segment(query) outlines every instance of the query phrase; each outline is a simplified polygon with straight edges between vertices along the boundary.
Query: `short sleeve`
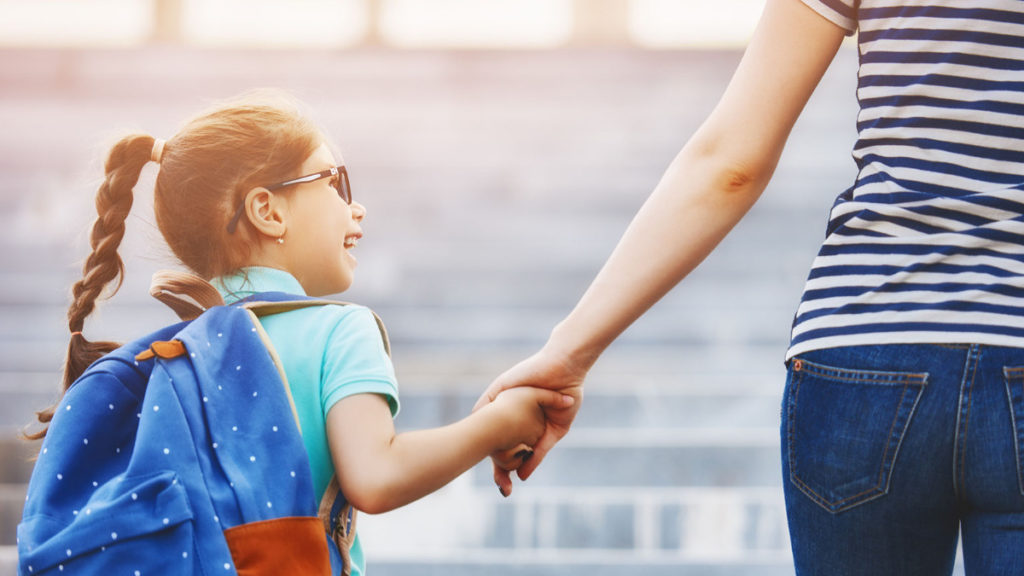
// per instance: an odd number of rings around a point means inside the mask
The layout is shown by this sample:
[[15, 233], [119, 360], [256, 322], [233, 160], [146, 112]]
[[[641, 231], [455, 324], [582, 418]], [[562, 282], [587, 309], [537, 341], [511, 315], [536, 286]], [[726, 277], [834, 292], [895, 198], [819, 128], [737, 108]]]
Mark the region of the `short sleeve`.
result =
[[393, 416], [398, 413], [399, 405], [397, 384], [392, 363], [385, 349], [382, 336], [373, 313], [369, 309], [359, 306], [352, 306], [347, 314], [342, 315], [328, 337], [324, 353], [322, 374], [321, 401], [325, 418], [331, 407], [343, 398], [356, 394], [373, 393], [383, 395], [388, 402]]
[[857, 31], [858, 26], [857, 17], [857, 5], [858, 0], [800, 0], [806, 5], [824, 17], [844, 30], [848, 37]]

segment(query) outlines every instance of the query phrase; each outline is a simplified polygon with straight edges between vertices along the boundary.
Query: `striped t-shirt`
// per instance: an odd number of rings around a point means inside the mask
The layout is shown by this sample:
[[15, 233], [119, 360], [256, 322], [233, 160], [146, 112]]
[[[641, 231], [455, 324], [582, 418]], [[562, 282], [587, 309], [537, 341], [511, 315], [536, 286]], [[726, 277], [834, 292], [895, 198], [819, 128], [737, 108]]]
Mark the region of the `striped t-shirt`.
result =
[[840, 194], [830, 214], [826, 238], [814, 262], [794, 322], [789, 358], [810, 350], [840, 346], [895, 343], [974, 343], [1024, 347], [1024, 0], [802, 0], [806, 4], [851, 34], [857, 31], [859, 52], [857, 140], [852, 154], [859, 168], [854, 186]]

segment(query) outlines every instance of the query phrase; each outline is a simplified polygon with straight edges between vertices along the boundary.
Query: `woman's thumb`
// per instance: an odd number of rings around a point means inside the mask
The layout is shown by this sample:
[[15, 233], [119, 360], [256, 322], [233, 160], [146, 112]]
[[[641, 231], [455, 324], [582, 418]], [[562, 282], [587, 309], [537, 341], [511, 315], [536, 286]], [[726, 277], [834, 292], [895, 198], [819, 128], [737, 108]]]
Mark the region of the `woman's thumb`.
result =
[[575, 403], [575, 399], [572, 395], [565, 394], [559, 391], [545, 389], [535, 388], [534, 393], [538, 404], [544, 407], [562, 409], [571, 407]]

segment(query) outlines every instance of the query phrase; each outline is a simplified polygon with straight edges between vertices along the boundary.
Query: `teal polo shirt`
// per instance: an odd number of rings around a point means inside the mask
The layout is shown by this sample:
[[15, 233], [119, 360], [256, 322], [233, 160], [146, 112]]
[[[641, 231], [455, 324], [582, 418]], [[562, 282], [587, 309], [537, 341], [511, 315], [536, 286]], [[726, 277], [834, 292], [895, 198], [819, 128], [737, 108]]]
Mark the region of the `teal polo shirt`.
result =
[[[261, 322], [282, 363], [295, 404], [305, 447], [309, 457], [318, 503], [335, 472], [326, 436], [326, 415], [337, 401], [354, 394], [372, 393], [382, 395], [390, 405], [392, 416], [396, 415], [399, 409], [397, 382], [376, 321], [370, 309], [356, 305], [327, 305], [300, 309], [263, 317]], [[259, 292], [275, 291], [305, 296], [302, 285], [286, 271], [264, 267], [247, 267], [232, 275], [216, 278], [213, 282], [228, 304]], [[365, 562], [357, 533], [351, 552], [354, 576], [365, 572]]]

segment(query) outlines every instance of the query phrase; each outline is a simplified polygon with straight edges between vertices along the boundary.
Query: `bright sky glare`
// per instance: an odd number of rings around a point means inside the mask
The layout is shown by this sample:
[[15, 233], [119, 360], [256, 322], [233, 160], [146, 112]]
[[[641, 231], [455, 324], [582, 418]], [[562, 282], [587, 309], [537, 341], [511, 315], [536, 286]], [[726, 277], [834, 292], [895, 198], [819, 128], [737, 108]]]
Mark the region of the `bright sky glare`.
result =
[[[377, 0], [380, 39], [389, 44], [409, 48], [551, 48], [564, 45], [573, 39], [575, 10], [588, 10], [588, 0]], [[302, 47], [311, 48], [343, 48], [360, 44], [370, 31], [371, 0], [182, 0], [182, 41], [191, 45], [248, 48]], [[129, 47], [144, 44], [153, 36], [156, 0], [0, 0], [0, 47]], [[631, 43], [650, 48], [735, 47], [747, 43], [765, 0], [619, 0], [625, 4], [626, 21], [621, 24]], [[592, 16], [607, 8], [606, 0], [594, 0]]]

